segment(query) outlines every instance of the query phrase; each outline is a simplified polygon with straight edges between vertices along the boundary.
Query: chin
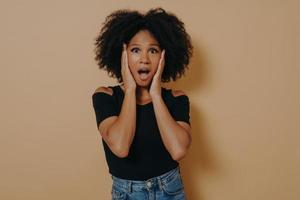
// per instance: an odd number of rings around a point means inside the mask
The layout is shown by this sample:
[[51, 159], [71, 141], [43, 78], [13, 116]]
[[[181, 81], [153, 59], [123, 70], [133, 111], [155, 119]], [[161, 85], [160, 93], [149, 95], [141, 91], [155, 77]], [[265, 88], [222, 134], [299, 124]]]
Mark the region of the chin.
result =
[[147, 87], [151, 85], [152, 79], [154, 77], [152, 77], [147, 80], [143, 81], [139, 79], [139, 77], [136, 79], [135, 80], [137, 85], [141, 87]]
[[150, 85], [151, 84], [147, 81], [148, 82], [136, 82], [137, 84], [137, 86], [142, 87], [149, 87]]
[[145, 88], [150, 89], [151, 84], [151, 80], [150, 83], [148, 80], [147, 82], [137, 83], [137, 86], [141, 88]]

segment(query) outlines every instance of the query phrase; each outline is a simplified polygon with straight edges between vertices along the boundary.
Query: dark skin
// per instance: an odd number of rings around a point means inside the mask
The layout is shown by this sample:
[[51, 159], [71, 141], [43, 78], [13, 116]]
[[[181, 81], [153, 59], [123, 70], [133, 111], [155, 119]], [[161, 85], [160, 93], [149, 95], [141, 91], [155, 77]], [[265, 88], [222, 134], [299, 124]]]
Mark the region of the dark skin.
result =
[[[133, 51], [137, 53], [131, 55], [131, 57], [128, 56], [128, 49], [125, 43], [124, 45], [121, 59], [122, 65], [122, 75], [124, 83], [121, 87], [125, 92], [135, 96], [137, 103], [146, 104], [143, 102], [150, 102], [152, 101], [158, 126], [163, 142], [173, 159], [178, 161], [185, 156], [191, 143], [191, 129], [188, 123], [180, 121], [175, 121], [171, 115], [161, 96], [161, 77], [164, 67], [165, 62], [164, 57], [165, 51], [163, 50], [157, 49], [158, 54], [154, 54], [155, 51], [150, 50], [150, 45], [155, 41], [148, 32], [139, 32], [134, 43], [139, 43], [135, 50]], [[150, 78], [145, 81], [141, 81], [138, 76], [136, 67], [142, 64], [151, 66], [151, 72], [153, 72], [153, 78]], [[184, 94], [181, 90], [179, 93]]]

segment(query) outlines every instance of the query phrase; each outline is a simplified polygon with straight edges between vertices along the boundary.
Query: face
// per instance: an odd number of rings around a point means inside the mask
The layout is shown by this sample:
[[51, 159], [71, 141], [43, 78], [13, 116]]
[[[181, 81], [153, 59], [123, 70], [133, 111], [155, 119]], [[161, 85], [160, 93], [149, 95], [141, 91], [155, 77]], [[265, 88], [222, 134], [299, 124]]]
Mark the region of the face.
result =
[[142, 30], [137, 33], [132, 38], [129, 42], [127, 50], [129, 67], [134, 78], [138, 86], [148, 86], [151, 82], [154, 75], [157, 70], [162, 50], [161, 49], [157, 41], [148, 30]]

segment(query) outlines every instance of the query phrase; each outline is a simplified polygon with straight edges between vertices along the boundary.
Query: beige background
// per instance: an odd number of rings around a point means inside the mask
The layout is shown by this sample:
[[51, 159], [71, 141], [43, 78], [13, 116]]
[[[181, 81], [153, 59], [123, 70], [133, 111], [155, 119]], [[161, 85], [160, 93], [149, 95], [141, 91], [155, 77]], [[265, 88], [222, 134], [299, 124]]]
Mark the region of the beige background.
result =
[[96, 87], [103, 85], [115, 85], [116, 81], [108, 77], [106, 72], [98, 70], [93, 53], [93, 40], [99, 32], [101, 24], [109, 13], [119, 8], [131, 8], [145, 11], [153, 7], [161, 6], [168, 11], [174, 12], [185, 22], [186, 28], [193, 40], [194, 54], [185, 77], [166, 86], [183, 90], [190, 96], [193, 143], [187, 157], [180, 162], [186, 191], [190, 200], [293, 200], [300, 199], [299, 185], [300, 181], [299, 113], [300, 33], [299, 1], [260, 0], [196, 1], [167, 0], [161, 1], [101, 1], [97, 0], [83, 1], [66, 0], [62, 1], [9, 0], [0, 2], [0, 36], [1, 60], [0, 87], [1, 91], [0, 190], [0, 199], [11, 200], [80, 200], [84, 199], [95, 200], [110, 198], [111, 181], [105, 160], [100, 136], [97, 131], [91, 96]]

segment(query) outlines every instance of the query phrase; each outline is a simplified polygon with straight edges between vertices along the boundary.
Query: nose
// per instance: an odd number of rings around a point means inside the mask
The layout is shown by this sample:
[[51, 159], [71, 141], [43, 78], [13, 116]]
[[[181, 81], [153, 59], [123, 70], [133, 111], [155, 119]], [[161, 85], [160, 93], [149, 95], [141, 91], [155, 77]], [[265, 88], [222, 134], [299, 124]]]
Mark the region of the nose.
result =
[[141, 54], [140, 61], [141, 63], [145, 63], [148, 64], [149, 63], [149, 59], [148, 54], [147, 52], [142, 52]]

